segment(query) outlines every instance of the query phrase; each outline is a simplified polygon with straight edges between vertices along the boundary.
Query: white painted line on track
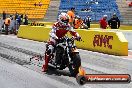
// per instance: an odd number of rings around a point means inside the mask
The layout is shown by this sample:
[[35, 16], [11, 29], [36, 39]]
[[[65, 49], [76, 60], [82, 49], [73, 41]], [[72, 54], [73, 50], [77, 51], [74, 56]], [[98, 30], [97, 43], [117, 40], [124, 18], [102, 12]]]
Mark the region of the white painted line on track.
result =
[[[132, 55], [124, 56], [118, 56], [110, 55], [98, 52], [89, 51], [85, 50], [82, 51], [89, 52], [89, 54], [101, 56], [99, 57], [103, 56], [101, 57], [107, 57], [108, 56], [113, 58], [122, 59], [128, 60], [132, 61]], [[85, 53], [81, 53], [82, 56], [83, 55], [88, 55]], [[131, 52], [132, 52], [132, 50], [127, 50]], [[79, 49], [80, 51], [80, 53], [82, 49]]]
[[91, 88], [93, 87], [89, 87], [89, 86], [84, 84], [84, 86], [82, 87], [87, 88]]
[[17, 38], [17, 36], [13, 35], [0, 35], [0, 36], [13, 38]]
[[[118, 73], [116, 74], [121, 73], [121, 70], [120, 72], [115, 70], [110, 69], [112, 70], [102, 67], [100, 67], [87, 63], [89, 64], [82, 62], [82, 67], [94, 70], [100, 73], [102, 73], [111, 74], [111, 73], [115, 74]], [[92, 73], [86, 72], [87, 74], [91, 74]], [[123, 73], [124, 72], [122, 72], [122, 73]]]

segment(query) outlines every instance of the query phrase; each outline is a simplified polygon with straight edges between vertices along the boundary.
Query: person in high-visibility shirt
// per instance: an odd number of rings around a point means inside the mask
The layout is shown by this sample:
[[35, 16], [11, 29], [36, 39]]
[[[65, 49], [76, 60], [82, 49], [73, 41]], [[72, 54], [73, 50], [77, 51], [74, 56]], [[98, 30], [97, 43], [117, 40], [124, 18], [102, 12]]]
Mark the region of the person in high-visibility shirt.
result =
[[4, 22], [5, 26], [5, 34], [8, 35], [8, 29], [10, 25], [11, 21], [11, 19], [10, 18], [6, 18]]
[[80, 26], [80, 29], [82, 25], [83, 27], [83, 19], [82, 21], [81, 17], [77, 16], [76, 17], [73, 23], [74, 25], [74, 29], [78, 29]]
[[72, 9], [67, 12], [67, 13], [69, 16], [69, 23], [73, 28], [74, 24], [73, 26], [73, 22], [75, 19], [75, 8], [70, 8]]

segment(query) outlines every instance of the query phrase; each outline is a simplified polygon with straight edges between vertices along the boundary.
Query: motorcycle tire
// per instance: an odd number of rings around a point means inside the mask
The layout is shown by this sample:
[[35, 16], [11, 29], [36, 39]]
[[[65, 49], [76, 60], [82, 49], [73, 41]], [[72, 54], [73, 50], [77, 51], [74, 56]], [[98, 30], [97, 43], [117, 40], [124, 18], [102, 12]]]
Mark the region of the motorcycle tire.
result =
[[81, 61], [79, 53], [75, 53], [72, 57], [73, 59], [73, 63], [71, 64], [69, 64], [69, 70], [71, 74], [71, 76], [75, 76], [74, 77], [78, 74], [79, 70], [79, 68], [81, 65]]
[[87, 79], [83, 76], [78, 76], [77, 75], [76, 80], [79, 85], [84, 85], [87, 81]]

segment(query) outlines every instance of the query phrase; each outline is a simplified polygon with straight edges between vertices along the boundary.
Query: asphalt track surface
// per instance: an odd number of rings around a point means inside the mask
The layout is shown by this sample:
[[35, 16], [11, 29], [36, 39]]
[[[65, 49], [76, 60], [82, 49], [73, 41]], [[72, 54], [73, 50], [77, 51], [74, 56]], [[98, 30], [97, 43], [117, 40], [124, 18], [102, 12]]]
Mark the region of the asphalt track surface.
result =
[[[30, 63], [30, 58], [34, 56], [35, 55], [43, 55], [45, 48], [45, 43], [24, 39], [17, 38], [16, 36], [10, 35], [0, 35], [0, 88], [132, 88], [132, 83], [126, 84], [86, 84], [82, 86], [79, 85], [74, 77], [70, 77], [70, 73], [69, 73], [68, 69], [66, 69], [63, 71], [56, 70], [52, 68], [51, 67], [48, 73], [45, 73], [41, 72], [41, 64], [40, 66], [36, 63], [38, 62], [33, 61], [33, 63]], [[88, 74], [128, 74], [132, 75], [132, 60], [131, 56], [127, 57], [122, 57], [110, 55], [84, 50], [79, 49], [82, 62], [82, 65]]]

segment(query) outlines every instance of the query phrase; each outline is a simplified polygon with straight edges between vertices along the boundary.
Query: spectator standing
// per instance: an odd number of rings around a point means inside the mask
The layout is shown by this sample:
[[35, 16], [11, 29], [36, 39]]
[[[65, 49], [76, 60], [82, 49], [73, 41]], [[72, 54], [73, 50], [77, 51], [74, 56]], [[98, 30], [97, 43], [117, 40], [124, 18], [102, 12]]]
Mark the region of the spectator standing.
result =
[[105, 29], [107, 28], [107, 15], [104, 15], [103, 18], [101, 18], [100, 22], [99, 20], [100, 28]]
[[37, 5], [36, 1], [34, 4], [35, 8]]
[[108, 22], [108, 24], [111, 28], [112, 29], [118, 29], [120, 26], [120, 21], [116, 15], [115, 12], [112, 17]]
[[25, 15], [24, 20], [24, 25], [28, 25], [28, 17], [29, 16]]
[[88, 28], [90, 28], [90, 26], [91, 18], [89, 16], [84, 19], [84, 24], [87, 25]]
[[21, 15], [19, 15], [17, 19], [19, 26], [21, 23]]
[[23, 24], [23, 14], [21, 14], [21, 24]]
[[19, 28], [21, 21], [21, 16], [19, 14], [17, 18], [15, 21], [15, 30], [16, 32]]
[[18, 17], [16, 20], [16, 17], [14, 17], [13, 22], [14, 22], [13, 33], [16, 35], [19, 28], [19, 24], [18, 21], [19, 23]]
[[11, 17], [13, 18], [11, 21], [11, 25], [10, 23], [12, 31], [11, 32], [15, 34], [16, 34], [16, 29], [17, 31], [16, 27], [16, 23], [15, 16]]
[[2, 30], [2, 26], [3, 22], [2, 24], [2, 18], [0, 16], [0, 33]]
[[5, 22], [5, 34], [8, 35], [8, 33], [9, 29], [8, 31], [11, 21], [11, 19], [10, 18], [6, 18], [4, 24]]
[[6, 14], [4, 10], [3, 12], [3, 20], [7, 19], [6, 18]]
[[69, 22], [72, 27], [74, 26], [73, 23], [73, 22], [75, 19], [75, 8], [70, 8], [72, 9], [67, 12], [67, 13], [69, 16]]
[[15, 21], [18, 17], [19, 15], [16, 11], [15, 16]]
[[14, 25], [13, 16], [14, 15], [10, 15], [11, 22], [8, 28], [11, 34], [12, 34]]

